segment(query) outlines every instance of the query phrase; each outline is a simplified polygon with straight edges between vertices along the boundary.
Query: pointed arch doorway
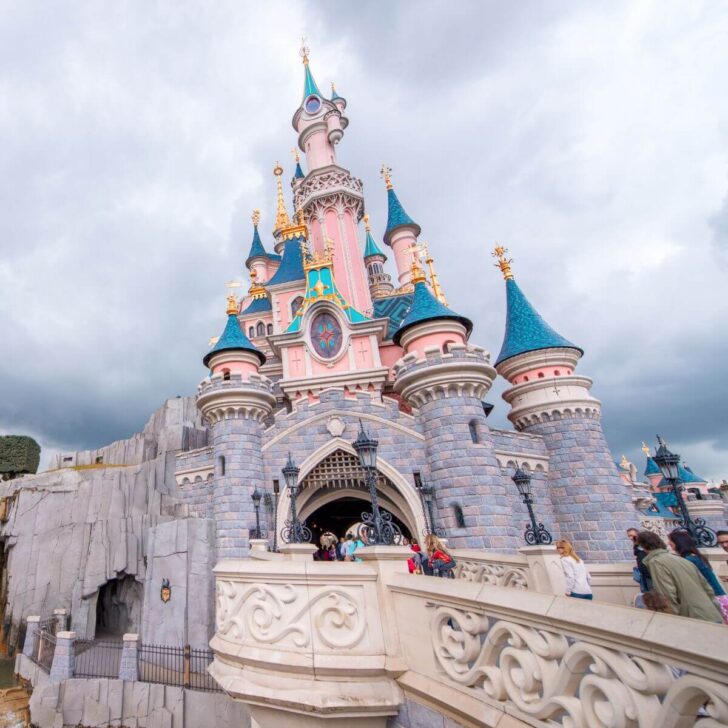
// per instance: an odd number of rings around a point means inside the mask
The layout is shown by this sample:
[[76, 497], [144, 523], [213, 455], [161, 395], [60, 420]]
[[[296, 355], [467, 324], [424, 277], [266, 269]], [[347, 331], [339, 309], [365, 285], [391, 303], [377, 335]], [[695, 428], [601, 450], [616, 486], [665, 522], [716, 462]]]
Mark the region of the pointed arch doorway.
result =
[[[361, 512], [371, 510], [369, 493], [365, 483], [365, 476], [355, 452], [350, 443], [340, 438], [334, 438], [302, 462], [299, 478], [300, 489], [297, 498], [298, 513], [311, 529], [316, 543], [322, 533], [330, 531], [338, 537], [342, 537], [361, 522]], [[425, 518], [421, 502], [413, 486], [401, 473], [380, 457], [377, 462], [377, 492], [380, 508], [386, 510], [407, 538], [417, 540], [425, 527]], [[290, 518], [290, 499], [284, 496], [280, 500], [278, 516], [281, 524]]]

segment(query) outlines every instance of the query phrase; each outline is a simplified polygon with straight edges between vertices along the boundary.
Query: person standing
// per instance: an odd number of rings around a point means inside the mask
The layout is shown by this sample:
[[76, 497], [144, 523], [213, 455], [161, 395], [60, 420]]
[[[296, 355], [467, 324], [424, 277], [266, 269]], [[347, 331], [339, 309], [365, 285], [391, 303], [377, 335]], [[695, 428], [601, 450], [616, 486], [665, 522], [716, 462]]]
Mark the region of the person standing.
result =
[[633, 544], [633, 552], [637, 565], [634, 569], [634, 578], [639, 584], [641, 593], [646, 593], [652, 589], [652, 580], [648, 568], [643, 564], [646, 553], [642, 548], [638, 546], [636, 542], [639, 531], [635, 528], [631, 528], [627, 530], [627, 535]]
[[556, 541], [556, 548], [561, 558], [560, 560], [566, 583], [566, 596], [588, 600], [593, 600], [593, 595], [590, 584], [591, 582], [591, 577], [587, 568], [583, 561], [576, 553], [571, 543], [568, 540], [563, 539]]
[[716, 623], [723, 623], [721, 613], [713, 598], [713, 592], [709, 585], [694, 564], [669, 552], [665, 544], [658, 535], [648, 531], [640, 531], [637, 538], [637, 544], [647, 552], [644, 563], [650, 571], [654, 590], [666, 597], [673, 612], [678, 615]]

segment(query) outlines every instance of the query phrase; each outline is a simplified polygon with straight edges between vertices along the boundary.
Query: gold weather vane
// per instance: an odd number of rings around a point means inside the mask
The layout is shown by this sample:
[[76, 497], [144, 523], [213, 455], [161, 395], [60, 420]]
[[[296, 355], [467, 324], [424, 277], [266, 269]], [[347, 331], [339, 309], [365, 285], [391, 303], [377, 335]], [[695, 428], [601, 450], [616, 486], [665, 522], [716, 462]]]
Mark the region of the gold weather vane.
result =
[[274, 231], [279, 231], [292, 225], [286, 209], [282, 183], [282, 179], [283, 169], [279, 162], [276, 162], [273, 171], [276, 178], [277, 194], [277, 204], [276, 217]]
[[382, 164], [381, 168], [380, 173], [385, 182], [386, 188], [388, 190], [392, 189], [392, 184], [391, 177], [392, 169], [384, 164]]
[[240, 283], [236, 281], [232, 280], [225, 284], [228, 289], [229, 293], [227, 297], [227, 308], [226, 313], [229, 315], [238, 313], [238, 303], [234, 291], [236, 288], [240, 287]]
[[426, 281], [426, 278], [424, 272], [419, 264], [420, 260], [421, 248], [418, 244], [414, 243], [407, 249], [412, 253], [411, 274], [411, 283], [413, 284]]
[[497, 244], [492, 253], [493, 257], [497, 258], [498, 261], [495, 265], [500, 268], [501, 271], [505, 280], [513, 279], [511, 268], [512, 259], [508, 259], [505, 257], [508, 249]]
[[363, 220], [365, 224], [365, 231], [370, 233], [371, 229], [370, 223], [369, 221], [370, 219], [368, 214], [363, 215]]
[[428, 266], [433, 292], [437, 300], [446, 306], [448, 305], [443, 291], [439, 283], [439, 280], [434, 265], [434, 261], [429, 251], [429, 245], [424, 241], [422, 245], [423, 246], [425, 257], [425, 261]]
[[651, 452], [649, 447], [643, 440], [641, 449], [643, 453], [644, 453], [646, 457], [651, 457]]
[[299, 53], [302, 59], [304, 65], [308, 65], [309, 61], [310, 48], [306, 44], [306, 39], [305, 35], [301, 39], [301, 47]]
[[255, 227], [258, 227], [261, 217], [261, 213], [259, 209], [254, 209], [251, 218], [253, 223]]

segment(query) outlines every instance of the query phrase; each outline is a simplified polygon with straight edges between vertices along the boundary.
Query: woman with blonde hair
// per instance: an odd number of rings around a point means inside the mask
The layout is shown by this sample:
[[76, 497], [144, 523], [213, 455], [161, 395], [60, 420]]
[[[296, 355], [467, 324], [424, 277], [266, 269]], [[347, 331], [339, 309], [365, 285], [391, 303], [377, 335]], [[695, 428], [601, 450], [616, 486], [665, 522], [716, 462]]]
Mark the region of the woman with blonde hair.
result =
[[425, 548], [429, 558], [428, 563], [431, 572], [435, 575], [451, 578], [454, 576], [453, 571], [455, 565], [455, 561], [445, 546], [435, 534], [429, 533], [425, 539]]
[[566, 583], [566, 590], [565, 595], [570, 597], [590, 600], [594, 599], [590, 584], [591, 582], [591, 577], [587, 568], [583, 561], [577, 554], [574, 549], [572, 544], [567, 540], [561, 539], [556, 542], [556, 548], [561, 558], [560, 560]]

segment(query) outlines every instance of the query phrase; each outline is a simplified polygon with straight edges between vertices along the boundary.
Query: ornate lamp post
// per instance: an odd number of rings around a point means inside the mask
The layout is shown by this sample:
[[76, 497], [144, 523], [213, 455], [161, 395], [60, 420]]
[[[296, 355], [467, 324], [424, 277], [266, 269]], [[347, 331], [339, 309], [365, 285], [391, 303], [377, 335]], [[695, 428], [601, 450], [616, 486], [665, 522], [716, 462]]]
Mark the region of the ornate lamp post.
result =
[[419, 492], [424, 508], [427, 522], [423, 535], [433, 534], [439, 537], [444, 536], [444, 531], [435, 525], [435, 520], [433, 507], [434, 493], [434, 489], [432, 486], [422, 482], [418, 479], [416, 483], [416, 487]]
[[289, 543], [309, 543], [312, 538], [312, 534], [309, 528], [306, 527], [305, 521], [299, 521], [296, 508], [296, 500], [298, 489], [298, 475], [300, 470], [293, 462], [289, 451], [288, 462], [282, 471], [291, 500], [291, 519], [286, 521], [282, 533], [283, 540]]
[[674, 494], [679, 511], [681, 524], [692, 536], [698, 545], [712, 548], [716, 543], [716, 535], [714, 531], [705, 525], [704, 519], [700, 518], [692, 519], [689, 513], [683, 497], [684, 486], [680, 478], [680, 472], [679, 468], [680, 456], [670, 451], [662, 438], [658, 435], [658, 448], [653, 459], [658, 466], [664, 478], [670, 485]]
[[372, 512], [362, 512], [362, 520], [366, 529], [367, 539], [370, 545], [390, 545], [394, 543], [395, 536], [400, 531], [391, 520], [391, 514], [385, 511], [380, 511], [377, 498], [376, 487], [376, 468], [378, 441], [372, 438], [366, 433], [360, 419], [360, 431], [357, 438], [352, 444], [357, 453], [361, 465], [365, 472], [366, 484], [368, 488], [371, 502]]
[[531, 477], [518, 466], [512, 478], [528, 510], [531, 523], [526, 529], [524, 535], [525, 540], [528, 545], [551, 544], [552, 540], [552, 536], [544, 526], [543, 523], [537, 522], [533, 508], [533, 499], [531, 491]]
[[274, 510], [273, 517], [274, 522], [273, 535], [273, 551], [277, 553], [278, 547], [277, 537], [278, 535], [278, 531], [277, 527], [278, 523], [277, 519], [279, 498], [280, 494], [280, 485], [278, 479], [273, 479], [273, 506]]
[[256, 524], [255, 534], [252, 538], [260, 539], [266, 537], [263, 531], [261, 531], [260, 524], [260, 506], [262, 498], [262, 494], [256, 486], [251, 496], [255, 510]]

